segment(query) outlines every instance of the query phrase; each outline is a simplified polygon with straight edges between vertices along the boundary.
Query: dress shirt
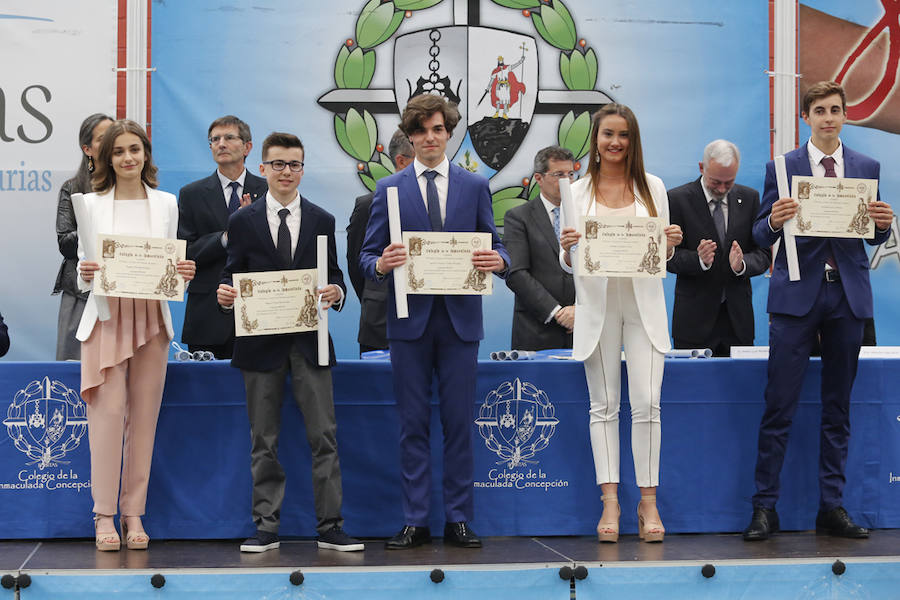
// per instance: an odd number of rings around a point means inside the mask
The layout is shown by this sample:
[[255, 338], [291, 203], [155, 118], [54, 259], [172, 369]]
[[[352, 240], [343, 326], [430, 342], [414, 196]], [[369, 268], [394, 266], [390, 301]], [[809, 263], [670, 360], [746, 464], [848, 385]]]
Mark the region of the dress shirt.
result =
[[417, 158], [414, 162], [414, 168], [422, 199], [427, 211], [427, 195], [426, 190], [427, 180], [423, 173], [428, 170], [435, 170], [439, 175], [433, 179], [437, 190], [441, 213], [441, 219], [442, 223], [446, 223], [446, 207], [449, 182], [449, 161], [445, 155], [442, 162], [434, 168], [428, 167], [422, 163]]
[[844, 177], [844, 170], [843, 147], [840, 141], [837, 149], [831, 155], [827, 155], [819, 149], [809, 140], [807, 148], [812, 175], [815, 177], [825, 177], [826, 169], [821, 163], [822, 159], [827, 156], [831, 156], [835, 161], [835, 173], [838, 178]]
[[[715, 208], [712, 195], [709, 191], [701, 178], [701, 185], [711, 217]], [[726, 193], [721, 202], [726, 231], [728, 226], [728, 194]], [[736, 276], [743, 275], [746, 270], [746, 264], [742, 259], [742, 268], [738, 271], [732, 270]], [[710, 269], [712, 265], [708, 266], [698, 257], [702, 271], [706, 271]], [[730, 253], [730, 248], [722, 248], [727, 260]]]
[[278, 240], [278, 232], [280, 225], [281, 219], [277, 213], [283, 208], [287, 208], [290, 212], [285, 220], [290, 233], [291, 243], [291, 251], [292, 259], [295, 252], [300, 230], [301, 217], [299, 192], [287, 206], [284, 206], [273, 197], [270, 192], [266, 192], [266, 209], [267, 219], [273, 243], [277, 248]]
[[[216, 172], [223, 190], [223, 197], [227, 208], [231, 198], [231, 192], [232, 188], [230, 186], [232, 180], [224, 176], [218, 169]], [[237, 194], [239, 199], [243, 197], [244, 189], [244, 183], [246, 175], [246, 169], [244, 169], [236, 180], [239, 185], [237, 190]]]

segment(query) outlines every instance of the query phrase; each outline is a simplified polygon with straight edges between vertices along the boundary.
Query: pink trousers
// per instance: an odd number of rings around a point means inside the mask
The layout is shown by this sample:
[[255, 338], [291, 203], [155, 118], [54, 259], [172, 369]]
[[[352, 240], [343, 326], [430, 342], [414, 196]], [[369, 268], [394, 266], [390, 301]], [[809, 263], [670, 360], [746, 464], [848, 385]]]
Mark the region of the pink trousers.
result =
[[91, 483], [95, 514], [115, 515], [117, 503], [122, 515], [139, 516], [144, 514], [156, 428], [166, 374], [169, 338], [163, 327], [158, 302], [152, 301], [110, 298], [111, 320], [97, 323], [82, 349], [82, 396], [87, 404], [88, 431], [91, 456]]

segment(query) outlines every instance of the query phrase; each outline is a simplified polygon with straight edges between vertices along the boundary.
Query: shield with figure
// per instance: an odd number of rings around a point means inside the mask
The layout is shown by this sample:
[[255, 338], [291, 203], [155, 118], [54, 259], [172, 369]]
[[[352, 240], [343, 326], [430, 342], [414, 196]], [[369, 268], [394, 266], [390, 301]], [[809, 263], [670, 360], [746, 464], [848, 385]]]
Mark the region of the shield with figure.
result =
[[516, 396], [499, 403], [497, 409], [497, 417], [500, 435], [505, 442], [513, 446], [519, 446], [525, 444], [531, 437], [535, 429], [537, 407], [535, 402], [522, 398], [520, 393]]
[[450, 160], [471, 171], [491, 177], [509, 162], [523, 142], [531, 121], [536, 103], [538, 82], [538, 60], [535, 40], [531, 37], [497, 29], [481, 27], [451, 26], [420, 31], [398, 37], [395, 44], [394, 58], [395, 96], [401, 113], [411, 97], [424, 93], [438, 94], [457, 104], [465, 127], [457, 127], [448, 143], [447, 154]]
[[35, 398], [27, 402], [25, 406], [25, 423], [29, 434], [33, 441], [41, 446], [50, 446], [59, 440], [65, 428], [66, 412], [66, 405], [64, 401], [51, 398]]

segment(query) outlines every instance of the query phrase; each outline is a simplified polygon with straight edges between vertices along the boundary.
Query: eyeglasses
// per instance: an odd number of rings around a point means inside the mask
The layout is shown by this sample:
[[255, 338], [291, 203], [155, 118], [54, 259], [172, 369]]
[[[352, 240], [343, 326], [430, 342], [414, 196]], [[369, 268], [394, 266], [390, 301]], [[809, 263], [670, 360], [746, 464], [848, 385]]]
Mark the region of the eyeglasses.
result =
[[263, 161], [262, 165], [263, 164], [271, 165], [272, 169], [276, 171], [283, 171], [287, 165], [292, 172], [298, 172], [303, 171], [304, 163], [300, 161], [294, 161], [288, 162], [281, 160], [274, 160], [270, 161]]
[[563, 178], [567, 178], [573, 181], [577, 179], [579, 175], [576, 171], [567, 171], [569, 172], [561, 171], [557, 171], [555, 172], [547, 172], [543, 173], [543, 176], [558, 179]]
[[216, 144], [223, 140], [228, 143], [239, 141], [243, 141], [240, 136], [232, 134], [226, 134], [221, 136], [211, 136], [208, 140], [210, 145]]

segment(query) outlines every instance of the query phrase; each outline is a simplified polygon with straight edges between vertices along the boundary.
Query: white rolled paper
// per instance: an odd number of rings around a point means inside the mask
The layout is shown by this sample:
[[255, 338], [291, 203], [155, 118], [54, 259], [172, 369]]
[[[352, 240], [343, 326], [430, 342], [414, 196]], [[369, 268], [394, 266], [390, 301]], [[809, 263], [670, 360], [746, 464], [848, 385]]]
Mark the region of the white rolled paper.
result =
[[690, 349], [670, 349], [666, 354], [667, 357], [674, 358], [695, 358], [694, 350]]
[[[318, 364], [320, 366], [327, 366], [329, 362], [328, 323], [328, 310], [322, 310], [321, 294], [318, 306]], [[327, 244], [328, 240], [326, 235], [317, 235], [317, 288], [323, 288], [328, 285], [328, 253]]]
[[558, 181], [559, 185], [561, 200], [561, 222], [563, 228], [573, 228], [577, 230], [578, 226], [578, 214], [575, 208], [571, 190], [571, 181], [567, 178], [562, 178]]
[[[400, 222], [399, 200], [398, 187], [387, 187], [387, 203], [390, 237], [390, 243], [402, 243], [402, 234]], [[393, 276], [397, 318], [408, 318], [407, 287], [407, 270], [405, 264], [395, 268]]]
[[[784, 239], [784, 247], [786, 254], [786, 259], [790, 281], [798, 281], [800, 276], [795, 237], [793, 231], [794, 218], [786, 221], [783, 227]], [[791, 196], [791, 191], [789, 187], [786, 169], [785, 159], [783, 155], [779, 155], [774, 158], [774, 164], [779, 198], [786, 198]], [[773, 260], [777, 254], [777, 250], [773, 255]]]

